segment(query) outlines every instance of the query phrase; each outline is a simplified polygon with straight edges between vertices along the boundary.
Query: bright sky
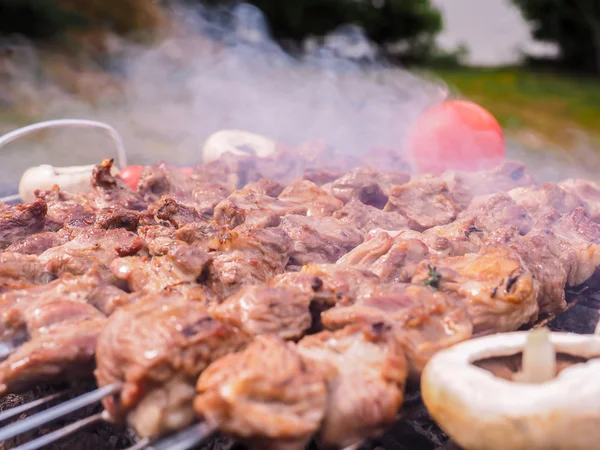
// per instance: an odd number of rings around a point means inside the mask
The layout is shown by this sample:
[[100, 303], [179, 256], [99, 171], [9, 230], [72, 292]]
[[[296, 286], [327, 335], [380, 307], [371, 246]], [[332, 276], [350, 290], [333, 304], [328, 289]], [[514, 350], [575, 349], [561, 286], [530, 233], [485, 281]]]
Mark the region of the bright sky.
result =
[[525, 50], [529, 53], [546, 54], [554, 52], [554, 47], [536, 42], [531, 39], [527, 23], [522, 18], [518, 9], [508, 0], [431, 0], [443, 12], [445, 29], [438, 39], [439, 44], [444, 48], [453, 49], [463, 42], [469, 48], [470, 54], [467, 62], [476, 65], [501, 65], [519, 61], [519, 49]]

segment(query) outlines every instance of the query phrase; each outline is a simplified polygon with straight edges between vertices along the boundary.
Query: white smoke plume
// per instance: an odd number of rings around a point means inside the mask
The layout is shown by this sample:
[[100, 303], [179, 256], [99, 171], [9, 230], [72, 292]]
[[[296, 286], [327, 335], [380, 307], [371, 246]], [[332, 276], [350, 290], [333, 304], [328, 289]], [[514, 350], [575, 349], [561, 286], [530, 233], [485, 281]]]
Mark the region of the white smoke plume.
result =
[[[136, 46], [117, 39], [113, 41], [114, 53], [119, 55], [111, 63], [112, 69], [119, 74], [119, 84], [96, 82], [99, 101], [91, 105], [55, 86], [47, 87], [38, 117], [45, 119], [76, 118], [101, 120], [115, 127], [123, 136], [131, 164], [148, 164], [161, 159], [182, 165], [200, 163], [202, 143], [211, 133], [224, 128], [236, 128], [266, 135], [290, 146], [296, 146], [309, 139], [325, 139], [347, 154], [357, 155], [379, 146], [402, 152], [404, 140], [413, 121], [428, 107], [449, 97], [449, 89], [439, 80], [422, 78], [406, 70], [384, 64], [372, 51], [373, 47], [355, 27], [342, 27], [325, 40], [325, 44], [308, 46], [304, 54], [291, 56], [282, 50], [271, 38], [263, 14], [253, 6], [242, 4], [232, 10], [210, 15], [205, 10], [177, 7], [172, 10], [173, 25], [169, 34], [150, 46]], [[16, 182], [27, 167], [44, 163], [59, 165], [90, 164], [114, 153], [109, 139], [94, 131], [69, 130], [45, 133], [38, 139], [15, 143], [1, 150], [12, 163], [0, 167], [0, 174], [6, 182]], [[24, 86], [31, 82], [38, 65], [35, 55], [30, 55], [27, 63], [20, 66]], [[547, 163], [544, 178], [552, 178], [565, 170], [555, 171], [553, 164]], [[359, 61], [347, 57], [358, 53], [364, 57]], [[514, 146], [510, 155], [523, 156]], [[31, 96], [43, 94], [25, 90]]]

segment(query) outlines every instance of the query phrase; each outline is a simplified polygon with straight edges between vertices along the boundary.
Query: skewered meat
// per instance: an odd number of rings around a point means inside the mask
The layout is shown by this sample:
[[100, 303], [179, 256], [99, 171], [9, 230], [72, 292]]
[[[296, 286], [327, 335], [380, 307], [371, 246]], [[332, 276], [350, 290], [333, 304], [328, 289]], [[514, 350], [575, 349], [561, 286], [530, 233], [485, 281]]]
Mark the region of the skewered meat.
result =
[[194, 208], [181, 203], [171, 196], [163, 196], [158, 202], [156, 206], [157, 209], [156, 214], [157, 219], [165, 221], [169, 223], [174, 227], [178, 229], [188, 224], [200, 222], [205, 222], [205, 220], [199, 212]]
[[211, 289], [219, 298], [224, 299], [235, 293], [244, 286], [266, 282], [278, 274], [283, 273], [289, 260], [291, 241], [282, 230], [274, 228], [256, 230], [248, 229], [229, 232], [214, 240], [216, 245], [214, 250], [219, 250], [214, 256], [209, 272], [207, 283]]
[[558, 186], [580, 199], [587, 214], [590, 218], [596, 222], [600, 222], [600, 187], [595, 183], [588, 180], [580, 179], [568, 179], [558, 183]]
[[34, 317], [39, 313], [38, 309], [47, 304], [58, 304], [63, 300], [90, 304], [106, 314], [110, 314], [118, 306], [126, 301], [127, 294], [113, 285], [108, 284], [95, 274], [91, 274], [77, 277], [70, 274], [66, 274], [60, 278], [44, 285], [33, 286], [22, 289], [8, 291], [0, 294], [0, 338], [4, 341], [16, 335], [29, 323], [38, 320]]
[[297, 288], [287, 287], [273, 287], [265, 285], [248, 286], [227, 299], [223, 303], [209, 307], [209, 312], [214, 318], [238, 328], [250, 335], [275, 334], [284, 339], [299, 339], [312, 325], [312, 317], [310, 308], [312, 295]]
[[404, 172], [384, 171], [369, 167], [360, 167], [352, 170], [336, 180], [323, 186], [323, 189], [329, 192], [335, 197], [346, 203], [353, 198], [358, 200], [365, 204], [381, 209], [386, 205], [392, 187], [406, 183], [410, 180], [410, 175]]
[[0, 253], [0, 291], [11, 289], [19, 289], [29, 285], [40, 284], [46, 283], [52, 279], [52, 275], [45, 271], [43, 266], [35, 256], [25, 255], [17, 253], [5, 252]]
[[[567, 279], [568, 285], [573, 286], [580, 284], [591, 277], [600, 263], [600, 225], [590, 220], [587, 216], [583, 208], [579, 207], [572, 212], [559, 218], [551, 227], [551, 229], [555, 236], [559, 238], [561, 242], [554, 252], [555, 256], [564, 262], [567, 269]], [[576, 265], [573, 265], [573, 255], [575, 255]]]
[[319, 369], [327, 381], [328, 391], [325, 415], [318, 437], [325, 447], [345, 447], [352, 444], [366, 436], [376, 434], [394, 421], [398, 410], [403, 401], [404, 387], [407, 376], [407, 367], [403, 352], [391, 332], [385, 324], [380, 322], [367, 326], [350, 326], [334, 332], [326, 331], [306, 337], [299, 342], [297, 349], [302, 357], [311, 360]]
[[446, 292], [454, 293], [465, 299], [468, 312], [472, 319], [475, 333], [497, 332], [515, 330], [521, 326], [532, 322], [537, 318], [539, 309], [536, 299], [538, 295], [539, 285], [519, 256], [514, 250], [507, 248], [489, 248], [477, 253], [454, 257], [431, 256], [429, 260], [421, 262], [411, 282], [427, 284]]
[[329, 309], [321, 314], [321, 318], [324, 326], [331, 329], [338, 329], [353, 324], [365, 323], [372, 324], [384, 323], [392, 329], [395, 337], [405, 350], [411, 372], [416, 375], [420, 374], [428, 360], [435, 352], [471, 337], [473, 328], [470, 318], [460, 298], [440, 292], [431, 287], [412, 284], [372, 284], [371, 289], [364, 290], [353, 305], [342, 305]]
[[128, 209], [138, 210], [142, 210], [146, 208], [147, 204], [137, 192], [131, 189], [124, 180], [117, 176], [113, 176], [111, 172], [113, 161], [106, 158], [101, 164], [94, 167], [92, 174], [92, 192], [91, 197], [93, 198], [96, 208], [112, 207], [116, 204]]
[[287, 343], [274, 335], [256, 337], [245, 350], [225, 356], [210, 365], [198, 379], [197, 388], [199, 393], [194, 402], [194, 406], [200, 417], [224, 431], [249, 440], [257, 449], [284, 448], [291, 450], [302, 450], [319, 427], [324, 416], [328, 396], [324, 378], [314, 363], [302, 359], [292, 343]]
[[392, 237], [387, 231], [379, 231], [370, 237], [338, 260], [337, 264], [350, 265], [369, 270], [378, 276], [382, 281], [391, 282], [406, 282], [410, 280], [416, 269], [416, 265], [427, 258], [430, 254], [427, 246], [422, 239], [415, 239], [401, 232], [400, 237]]
[[231, 190], [224, 185], [219, 183], [195, 183], [192, 193], [192, 197], [189, 201], [194, 207], [203, 217], [212, 218], [214, 213], [214, 209], [218, 203], [225, 199], [229, 195], [231, 194]]
[[110, 268], [115, 277], [126, 281], [130, 291], [146, 294], [157, 294], [169, 287], [185, 284], [194, 284], [207, 275], [208, 267], [212, 258], [205, 252], [182, 242], [172, 241], [168, 247], [167, 253], [162, 256], [156, 256], [150, 259], [142, 257], [133, 257], [119, 258], [113, 261]]
[[257, 181], [246, 185], [238, 191], [249, 193], [253, 193], [265, 195], [276, 198], [283, 192], [284, 188], [280, 183], [274, 180], [265, 178], [262, 178]]
[[296, 289], [311, 296], [312, 304], [319, 312], [337, 304], [344, 304], [354, 302], [363, 285], [378, 281], [377, 276], [370, 271], [351, 266], [339, 264], [310, 264], [304, 266], [300, 272], [294, 273], [286, 273], [273, 278], [268, 284], [280, 288]]
[[52, 227], [59, 227], [65, 224], [84, 226], [94, 223], [95, 209], [91, 198], [87, 194], [69, 193], [60, 190], [59, 186], [55, 185], [51, 190], [43, 191], [36, 191], [35, 194], [37, 198], [42, 200], [48, 205], [47, 222]]
[[521, 234], [525, 234], [533, 227], [533, 221], [524, 208], [516, 203], [507, 193], [498, 193], [487, 196], [481, 196], [474, 198], [468, 208], [459, 214], [458, 219], [477, 218], [477, 227], [490, 231], [496, 230], [502, 226], [510, 225], [518, 228]]
[[35, 381], [49, 381], [63, 379], [78, 379], [92, 374], [97, 338], [107, 320], [99, 310], [88, 304], [69, 299], [57, 300], [40, 304], [25, 316], [27, 329], [30, 339], [19, 347], [5, 360], [0, 363], [0, 394], [9, 391], [13, 392], [26, 387]]
[[26, 255], [39, 255], [49, 249], [63, 244], [67, 242], [71, 234], [68, 230], [63, 230], [56, 232], [44, 232], [31, 235], [17, 241], [5, 249], [6, 252], [18, 253]]
[[163, 162], [145, 167], [141, 174], [138, 182], [137, 191], [147, 203], [152, 203], [156, 201], [161, 197], [167, 195], [172, 195], [177, 197], [190, 195], [192, 190], [192, 180], [180, 170]]
[[46, 217], [48, 208], [45, 202], [39, 199], [32, 202], [26, 203], [22, 205], [16, 205], [0, 204], [0, 249], [4, 249], [19, 240], [30, 235], [43, 231], [46, 223]]
[[228, 353], [238, 350], [248, 341], [248, 337], [237, 329], [213, 319], [201, 302], [191, 301], [181, 294], [167, 291], [159, 295], [151, 295], [119, 309], [109, 319], [98, 341], [96, 377], [100, 386], [121, 381], [125, 383], [121, 393], [103, 400], [105, 408], [114, 418], [124, 418], [141, 436], [154, 436], [186, 426], [194, 419], [192, 404], [196, 379], [209, 363]]
[[338, 219], [344, 224], [350, 225], [356, 228], [365, 234], [375, 229], [380, 229], [394, 231], [408, 229], [408, 220], [403, 215], [396, 212], [385, 212], [372, 206], [367, 205], [358, 200], [353, 198], [344, 207], [333, 214], [333, 217]]
[[226, 226], [232, 229], [244, 223], [260, 226], [276, 226], [279, 221], [279, 217], [289, 214], [306, 214], [307, 210], [307, 206], [284, 201], [262, 194], [251, 191], [242, 191], [235, 191], [215, 207], [214, 214], [215, 221], [221, 225]]
[[69, 273], [81, 275], [93, 269], [101, 270], [106, 276], [110, 276], [108, 268], [113, 260], [119, 257], [129, 256], [139, 254], [145, 247], [144, 241], [134, 233], [126, 231], [121, 228], [106, 230], [95, 228], [90, 228], [81, 232], [73, 239], [62, 245], [51, 248], [47, 250], [39, 256], [39, 261], [43, 264], [46, 271], [56, 275], [64, 273]]
[[119, 206], [111, 207], [102, 208], [98, 213], [95, 220], [95, 224], [102, 229], [109, 229], [122, 228], [128, 231], [134, 231], [137, 229], [140, 219], [140, 214], [136, 211], [129, 210]]
[[551, 183], [546, 183], [539, 187], [524, 187], [518, 188], [508, 191], [508, 195], [519, 205], [523, 207], [531, 218], [536, 221], [548, 214], [555, 211], [561, 214], [568, 214], [576, 208], [585, 205], [579, 197], [555, 184]]
[[306, 216], [330, 216], [336, 211], [343, 207], [342, 201], [330, 195], [311, 181], [302, 180], [298, 180], [293, 182], [279, 194], [278, 198], [283, 201], [307, 207]]
[[391, 189], [389, 199], [384, 208], [384, 212], [398, 212], [408, 219], [408, 226], [412, 229], [420, 231], [436, 226], [450, 223], [455, 219], [460, 209], [451, 198], [449, 190], [444, 182], [434, 177], [424, 177], [420, 179], [411, 181]]
[[287, 215], [282, 217], [280, 227], [289, 237], [293, 242], [293, 246], [289, 254], [290, 258], [290, 264], [301, 265], [315, 263], [333, 263], [341, 256], [360, 244], [363, 240], [361, 233], [356, 229], [332, 217], [313, 217], [294, 215]]
[[450, 171], [442, 174], [441, 179], [446, 182], [454, 200], [459, 204], [461, 208], [466, 208], [474, 197], [488, 195], [495, 193], [508, 191], [514, 188], [530, 186], [534, 185], [535, 183], [531, 175], [527, 173], [523, 164], [511, 161], [508, 161], [492, 170], [471, 172], [460, 172]]

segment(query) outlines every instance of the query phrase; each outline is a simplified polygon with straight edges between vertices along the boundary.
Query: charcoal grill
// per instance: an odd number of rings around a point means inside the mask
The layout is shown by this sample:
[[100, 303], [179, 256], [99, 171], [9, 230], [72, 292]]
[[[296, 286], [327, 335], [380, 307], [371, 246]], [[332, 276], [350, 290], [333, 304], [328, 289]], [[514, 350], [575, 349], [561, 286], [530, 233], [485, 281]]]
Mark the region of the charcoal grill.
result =
[[[35, 439], [61, 431], [65, 432], [62, 439], [45, 447], [49, 449], [96, 450], [107, 450], [148, 448], [132, 430], [103, 421], [101, 404], [97, 401], [75, 412], [63, 415], [48, 423], [0, 443], [0, 450], [20, 448]], [[418, 385], [408, 385], [401, 413], [397, 421], [380, 437], [368, 439], [350, 448], [354, 450], [460, 450], [436, 424], [429, 415], [421, 399]], [[62, 404], [96, 389], [93, 379], [68, 386], [64, 384], [42, 385], [22, 394], [10, 394], [0, 397], [0, 427], [22, 420], [51, 407]], [[554, 331], [588, 334], [593, 333], [600, 318], [600, 270], [583, 285], [566, 290], [567, 310], [557, 316], [541, 317], [534, 327], [545, 326]], [[75, 120], [64, 120], [40, 123], [3, 136], [0, 145], [30, 132], [56, 126], [80, 126], [102, 128], [109, 132], [115, 141], [118, 157], [122, 167], [126, 167], [126, 156], [120, 136], [112, 127], [101, 123]], [[217, 434], [195, 448], [201, 450], [244, 450], [244, 446], [228, 437]], [[16, 185], [0, 185], [0, 201], [15, 203], [20, 201]], [[65, 433], [77, 422], [83, 426], [76, 432], [71, 434]], [[305, 450], [320, 450], [313, 440]]]
[[[409, 386], [400, 418], [380, 437], [369, 439], [358, 446], [355, 450], [459, 450], [429, 416], [421, 400], [418, 385]], [[564, 313], [555, 317], [542, 317], [534, 327], [546, 326], [553, 331], [570, 332], [581, 334], [592, 334], [600, 317], [600, 272], [598, 272], [583, 285], [566, 290], [568, 306]], [[139, 442], [139, 438], [130, 430], [100, 421], [97, 421], [71, 435], [45, 448], [56, 450], [64, 449], [106, 450], [111, 449], [127, 449]], [[63, 402], [94, 389], [95, 384], [91, 380], [68, 388], [65, 384], [51, 385], [41, 385], [21, 395], [10, 394], [0, 398], [0, 419], [2, 414], [37, 400], [52, 396], [52, 400], [31, 410], [18, 414], [9, 420], [15, 421], [26, 418], [46, 408]], [[76, 412], [59, 418], [48, 425], [42, 426], [35, 430], [0, 443], [0, 449], [11, 449], [62, 428], [86, 417], [98, 419], [103, 408], [97, 403]], [[217, 435], [195, 449], [204, 450], [243, 450], [244, 446], [225, 436]], [[315, 442], [311, 442], [306, 450], [320, 450]], [[8, 420], [0, 425], [10, 424]]]

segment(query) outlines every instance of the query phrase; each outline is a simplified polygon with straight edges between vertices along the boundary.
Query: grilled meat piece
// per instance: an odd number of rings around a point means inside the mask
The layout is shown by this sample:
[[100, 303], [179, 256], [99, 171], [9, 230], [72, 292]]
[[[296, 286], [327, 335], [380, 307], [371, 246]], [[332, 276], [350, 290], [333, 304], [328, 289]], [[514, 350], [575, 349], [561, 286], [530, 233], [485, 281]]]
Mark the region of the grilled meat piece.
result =
[[298, 180], [293, 182], [281, 192], [278, 198], [284, 201], [306, 207], [306, 216], [330, 216], [336, 211], [343, 207], [342, 201], [332, 196], [312, 182], [304, 180]]
[[77, 379], [93, 375], [93, 360], [98, 336], [107, 321], [103, 313], [91, 305], [70, 299], [56, 299], [56, 300], [38, 304], [25, 315], [27, 331], [30, 339], [19, 347], [5, 360], [0, 363], [0, 394], [17, 391], [30, 386], [37, 381], [49, 382], [65, 379]]
[[256, 337], [245, 350], [225, 356], [210, 365], [198, 379], [197, 388], [199, 393], [194, 402], [194, 407], [202, 419], [214, 425], [218, 425], [219, 429], [248, 441], [256, 448], [265, 449], [285, 448], [291, 450], [302, 450], [319, 427], [324, 416], [327, 399], [326, 386], [322, 375], [311, 362], [305, 362], [292, 343], [288, 343], [273, 335]]
[[253, 193], [265, 195], [276, 198], [281, 194], [284, 188], [280, 183], [274, 180], [266, 178], [262, 178], [255, 182], [250, 183], [246, 185], [241, 189], [239, 191], [246, 193]]
[[310, 309], [312, 294], [297, 288], [287, 287], [273, 287], [266, 285], [248, 286], [227, 299], [222, 303], [209, 308], [210, 315], [223, 322], [239, 328], [250, 335], [274, 334], [284, 339], [299, 339], [312, 326], [312, 318]]
[[229, 195], [231, 194], [231, 190], [225, 185], [218, 183], [195, 183], [193, 189], [191, 197], [188, 202], [200, 213], [202, 217], [208, 218], [212, 218], [214, 213], [214, 209], [218, 203], [225, 199]]
[[146, 244], [151, 255], [158, 256], [166, 254], [170, 243], [174, 240], [176, 240], [176, 228], [160, 225], [148, 225], [146, 226], [140, 226], [137, 231], [137, 233], [143, 240]]
[[5, 290], [14, 289], [19, 289], [31, 285], [48, 283], [52, 278], [52, 275], [45, 271], [43, 265], [39, 262], [37, 257], [33, 256], [16, 253], [11, 253], [6, 251], [0, 253], [0, 292]]
[[472, 319], [475, 333], [501, 332], [515, 330], [521, 326], [532, 322], [537, 318], [539, 309], [537, 302], [539, 284], [515, 250], [508, 248], [498, 248], [494, 247], [475, 253], [454, 257], [445, 257], [434, 255], [419, 265], [412, 279], [412, 283], [422, 283], [437, 288], [443, 292], [454, 293], [465, 299], [468, 312]]
[[90, 228], [84, 230], [71, 240], [62, 245], [48, 249], [40, 255], [38, 259], [43, 265], [46, 271], [58, 276], [63, 273], [71, 273], [79, 276], [93, 269], [98, 270], [106, 276], [112, 277], [108, 269], [112, 261], [117, 258], [139, 254], [145, 247], [144, 241], [134, 233], [126, 231], [121, 228], [106, 230], [95, 228]]
[[405, 351], [411, 373], [416, 377], [420, 374], [425, 365], [434, 353], [471, 337], [473, 326], [462, 300], [456, 296], [440, 292], [431, 287], [414, 284], [403, 284], [399, 283], [389, 284], [372, 283], [369, 289], [364, 289], [355, 303], [351, 305], [340, 305], [323, 312], [321, 317], [324, 327], [331, 329], [338, 329], [354, 324], [386, 324], [392, 329], [396, 338]]
[[203, 222], [207, 222], [195, 208], [183, 204], [171, 196], [163, 196], [158, 202], [156, 206], [157, 209], [156, 214], [157, 219], [165, 221], [169, 223], [176, 228], [180, 228], [190, 223]]
[[[271, 286], [301, 291], [311, 296], [311, 305], [314, 309], [313, 313], [319, 313], [323, 310], [338, 304], [346, 304], [354, 302], [363, 286], [372, 282], [379, 282], [378, 277], [370, 271], [351, 266], [339, 264], [310, 264], [303, 267], [300, 272], [282, 274], [274, 278], [267, 283]], [[313, 323], [313, 328], [318, 328], [318, 324]], [[313, 317], [313, 322], [317, 321], [318, 317]]]
[[395, 421], [397, 413], [403, 401], [404, 388], [407, 376], [407, 366], [403, 351], [387, 324], [380, 322], [368, 326], [360, 325], [350, 326], [334, 332], [326, 331], [303, 338], [297, 345], [297, 350], [304, 359], [312, 361], [327, 381], [327, 404], [325, 414], [318, 437], [324, 447], [343, 448], [380, 431]]
[[575, 266], [576, 261], [573, 257], [573, 252], [567, 252], [560, 255], [555, 254], [556, 250], [566, 246], [548, 229], [539, 230], [535, 229], [526, 235], [512, 240], [508, 245], [519, 254], [525, 264], [539, 284], [539, 292], [536, 300], [539, 307], [540, 313], [559, 313], [566, 308], [565, 289], [567, 281], [567, 271], [570, 266]]
[[292, 243], [286, 234], [280, 229], [272, 228], [254, 230], [249, 227], [238, 232], [234, 231], [226, 233], [213, 241], [214, 248], [217, 252], [214, 256], [213, 262], [210, 268], [207, 283], [220, 299], [224, 299], [232, 295], [245, 286], [267, 282], [276, 275], [283, 273], [288, 262]]
[[106, 159], [100, 164], [95, 166], [93, 170], [91, 183], [92, 187], [92, 197], [95, 203], [96, 208], [114, 207], [117, 204], [127, 209], [138, 210], [146, 210], [147, 204], [137, 192], [132, 189], [124, 180], [117, 176], [113, 176], [111, 172], [113, 160]]
[[[568, 286], [574, 286], [582, 283], [592, 276], [596, 269], [600, 264], [600, 224], [594, 222], [587, 217], [584, 209], [579, 207], [569, 214], [564, 215], [557, 219], [551, 226], [551, 230], [562, 242], [556, 243], [553, 252], [557, 258], [562, 261], [567, 272], [567, 282]], [[552, 222], [556, 216], [548, 220]]]
[[381, 281], [390, 282], [406, 282], [410, 280], [418, 263], [429, 257], [429, 249], [422, 239], [414, 239], [409, 236], [393, 237], [386, 231], [379, 231], [369, 237], [361, 244], [339, 259], [336, 264], [350, 265], [368, 270], [377, 275]]
[[260, 158], [246, 155], [235, 155], [229, 152], [222, 155], [219, 159], [204, 165], [197, 166], [191, 176], [192, 182], [213, 183], [221, 183], [231, 190], [245, 186], [245, 185], [259, 180], [263, 177], [257, 168]]
[[488, 231], [492, 231], [504, 226], [513, 226], [517, 228], [521, 234], [525, 234], [530, 231], [534, 223], [525, 209], [514, 201], [511, 196], [505, 193], [498, 193], [487, 196], [481, 196], [474, 198], [468, 208], [459, 214], [458, 219], [477, 219], [477, 226]]
[[39, 255], [51, 248], [64, 244], [69, 240], [71, 233], [65, 230], [63, 230], [56, 232], [44, 232], [31, 235], [17, 241], [5, 249], [6, 252], [18, 253], [26, 255]]
[[[41, 307], [47, 308], [44, 314], [48, 314], [53, 305], [57, 305], [57, 318], [62, 312], [61, 302], [65, 300], [88, 304], [107, 314], [112, 313], [115, 308], [127, 302], [127, 294], [116, 287], [105, 282], [96, 274], [91, 274], [80, 276], [74, 276], [70, 274], [65, 274], [60, 278], [47, 284], [34, 286], [13, 290], [0, 294], [0, 339], [4, 342], [20, 334], [27, 325], [38, 321]], [[32, 330], [28, 328], [27, 332], [31, 334]]]
[[334, 218], [338, 219], [344, 224], [350, 225], [356, 228], [360, 231], [365, 234], [373, 230], [378, 229], [393, 231], [408, 229], [408, 219], [398, 212], [385, 212], [377, 208], [365, 204], [353, 197], [344, 207], [333, 214]]
[[508, 161], [495, 168], [487, 171], [464, 172], [448, 171], [441, 175], [441, 179], [446, 182], [454, 200], [462, 208], [466, 208], [474, 197], [488, 195], [500, 192], [505, 192], [518, 187], [526, 187], [536, 184], [531, 175], [527, 173], [523, 164], [512, 161]]
[[342, 176], [342, 173], [326, 169], [309, 168], [304, 171], [303, 180], [311, 181], [312, 182], [319, 186], [322, 186], [327, 183], [330, 183]]
[[294, 243], [290, 253], [290, 264], [299, 265], [318, 263], [332, 263], [338, 260], [341, 256], [363, 242], [362, 234], [354, 227], [344, 224], [339, 220], [332, 217], [313, 217], [294, 215], [287, 215], [282, 217], [280, 227]]
[[128, 231], [134, 231], [137, 229], [140, 219], [140, 214], [136, 211], [129, 210], [119, 206], [114, 207], [109, 207], [101, 209], [97, 214], [95, 224], [102, 229], [109, 229], [122, 228]]
[[14, 205], [4, 204], [0, 204], [0, 249], [4, 249], [21, 239], [30, 235], [43, 231], [46, 223], [46, 217], [48, 210], [46, 203], [39, 199], [28, 203]]
[[192, 405], [194, 394], [193, 386], [199, 374], [212, 362], [226, 354], [240, 349], [250, 338], [237, 329], [213, 319], [200, 302], [190, 301], [180, 294], [167, 291], [159, 295], [147, 296], [116, 311], [109, 319], [99, 338], [96, 353], [97, 368], [95, 374], [100, 387], [117, 382], [125, 382], [121, 392], [104, 400], [105, 409], [116, 419], [124, 419], [142, 436], [155, 436], [180, 429], [194, 420]]
[[383, 209], [387, 202], [390, 195], [391, 187], [401, 185], [410, 181], [410, 175], [404, 172], [388, 171], [384, 171], [369, 167], [359, 167], [350, 171], [343, 176], [334, 181], [323, 186], [323, 189], [330, 193], [335, 197], [346, 203], [354, 198], [368, 205], [373, 206], [379, 209]]
[[423, 177], [401, 185], [391, 188], [389, 199], [384, 208], [384, 212], [395, 212], [401, 214], [408, 219], [408, 226], [412, 229], [420, 231], [436, 226], [450, 223], [455, 219], [461, 208], [452, 200], [448, 188], [444, 182], [434, 177]]
[[546, 183], [539, 187], [526, 187], [516, 188], [508, 191], [508, 195], [519, 205], [525, 209], [534, 222], [553, 212], [557, 212], [561, 214], [567, 214], [571, 212], [576, 208], [585, 205], [578, 196], [560, 187], [559, 185], [551, 183]]
[[587, 215], [595, 222], [600, 222], [600, 186], [592, 181], [581, 179], [568, 179], [558, 183], [559, 187], [565, 190], [570, 194], [579, 198], [582, 203]]
[[93, 200], [88, 194], [76, 193], [68, 193], [60, 190], [59, 185], [54, 185], [52, 189], [45, 191], [35, 191], [36, 197], [44, 201], [48, 205], [47, 220], [47, 225], [52, 229], [56, 227], [60, 227], [64, 224], [69, 224], [72, 226], [87, 226], [93, 224], [95, 215], [95, 208]]
[[171, 166], [162, 161], [150, 166], [146, 166], [142, 172], [137, 187], [137, 191], [148, 204], [156, 201], [161, 197], [167, 195], [171, 195], [179, 197], [190, 196], [192, 189], [192, 182], [190, 178], [176, 167]]
[[250, 191], [239, 190], [234, 192], [216, 206], [214, 212], [214, 220], [219, 224], [228, 227], [232, 229], [244, 223], [260, 226], [277, 226], [280, 217], [289, 214], [306, 214], [307, 210], [307, 205], [300, 205], [274, 198], [267, 195]]
[[111, 270], [115, 277], [126, 281], [130, 291], [148, 294], [156, 294], [168, 287], [184, 284], [194, 284], [205, 277], [212, 257], [205, 252], [182, 242], [171, 241], [165, 255], [148, 258], [135, 256], [115, 259], [110, 266]]

